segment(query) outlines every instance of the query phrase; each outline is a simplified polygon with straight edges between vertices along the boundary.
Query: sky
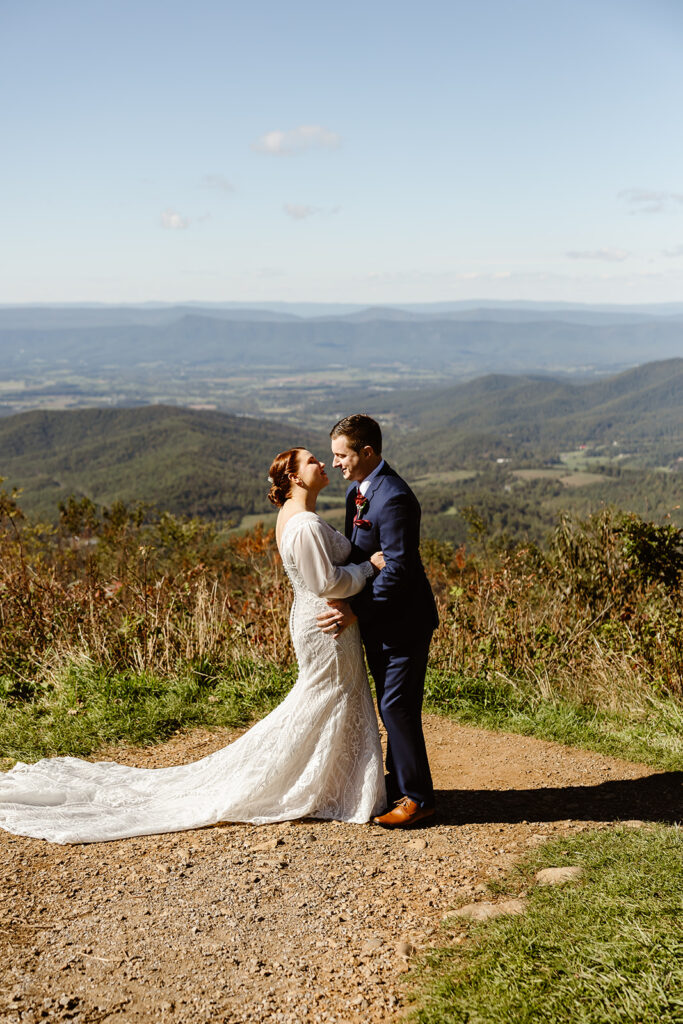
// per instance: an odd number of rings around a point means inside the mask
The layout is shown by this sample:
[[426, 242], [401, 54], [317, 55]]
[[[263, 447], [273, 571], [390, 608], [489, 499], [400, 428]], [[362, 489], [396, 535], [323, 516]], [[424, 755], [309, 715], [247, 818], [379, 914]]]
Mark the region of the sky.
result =
[[195, 301], [269, 301], [386, 304], [488, 299], [630, 304], [681, 301], [683, 290], [683, 0], [345, 0], [345, 4], [302, 0], [103, 0], [0, 0], [0, 204], [0, 303]]

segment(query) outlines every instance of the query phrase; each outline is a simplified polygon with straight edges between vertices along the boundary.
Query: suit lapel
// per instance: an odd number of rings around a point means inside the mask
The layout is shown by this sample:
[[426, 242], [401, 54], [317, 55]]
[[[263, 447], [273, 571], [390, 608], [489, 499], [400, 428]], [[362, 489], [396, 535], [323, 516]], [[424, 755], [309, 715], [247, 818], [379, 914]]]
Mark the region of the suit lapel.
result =
[[[355, 497], [357, 490], [357, 485], [353, 484], [348, 488], [346, 496], [345, 536], [354, 543], [358, 527], [353, 526], [353, 522], [356, 512]], [[365, 517], [372, 521], [372, 503], [373, 497], [377, 496], [382, 486], [387, 475], [394, 475], [386, 460], [380, 471], [372, 481], [366, 495], [368, 502], [368, 509]]]
[[[372, 481], [366, 495], [369, 505], [371, 505], [373, 497], [380, 491], [385, 479], [385, 475], [382, 470]], [[384, 468], [386, 467], [386, 463]]]
[[353, 526], [353, 520], [355, 513], [355, 500], [356, 486], [355, 484], [347, 490], [346, 498], [345, 534], [348, 540], [353, 540], [353, 534], [355, 529]]

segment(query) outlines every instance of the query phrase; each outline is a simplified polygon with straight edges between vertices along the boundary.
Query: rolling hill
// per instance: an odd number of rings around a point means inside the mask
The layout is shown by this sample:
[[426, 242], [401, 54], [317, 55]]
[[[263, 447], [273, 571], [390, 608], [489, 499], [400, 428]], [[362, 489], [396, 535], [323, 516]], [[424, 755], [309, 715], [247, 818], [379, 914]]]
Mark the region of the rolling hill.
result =
[[115, 501], [144, 502], [181, 514], [226, 518], [238, 523], [244, 514], [267, 510], [267, 469], [276, 453], [296, 444], [323, 446], [328, 440], [281, 424], [216, 413], [152, 405], [144, 408], [23, 413], [0, 420], [0, 476], [5, 478], [4, 486], [22, 487], [21, 507], [35, 517], [55, 519], [58, 504], [71, 494], [86, 495], [99, 504], [110, 505]]
[[[613, 377], [579, 385], [542, 377], [491, 375], [453, 387], [404, 393], [377, 393], [366, 408], [386, 424], [386, 449], [392, 462], [417, 484], [427, 510], [437, 514], [450, 507], [465, 485], [448, 483], [448, 474], [468, 466], [480, 480], [490, 470], [499, 474], [488, 483], [501, 499], [521, 483], [504, 475], [514, 469], [557, 464], [561, 452], [586, 445], [586, 458], [598, 454], [617, 469], [632, 462], [639, 470], [664, 465], [672, 469], [683, 467], [683, 359], [646, 364]], [[0, 476], [23, 489], [22, 503], [27, 512], [48, 519], [55, 517], [58, 503], [72, 493], [86, 495], [99, 504], [144, 501], [175, 512], [238, 521], [245, 515], [270, 511], [265, 498], [267, 469], [274, 454], [294, 444], [304, 444], [324, 458], [329, 450], [328, 433], [270, 421], [221, 413], [155, 405], [133, 408], [29, 412], [0, 418]], [[606, 477], [601, 495], [629, 502], [628, 480], [618, 486]], [[342, 495], [342, 480], [333, 472], [328, 496]], [[665, 500], [669, 501], [680, 475], [669, 474]], [[479, 494], [482, 484], [467, 484], [466, 491]]]
[[574, 385], [561, 380], [526, 376], [488, 375], [471, 382], [431, 391], [428, 396], [424, 391], [386, 396], [378, 395], [375, 403], [378, 415], [391, 415], [398, 426], [409, 432], [402, 446], [416, 467], [436, 457], [446, 467], [469, 464], [494, 446], [498, 455], [518, 459], [531, 455], [544, 457], [583, 445], [616, 445], [621, 452], [637, 451], [648, 464], [672, 464], [683, 455], [683, 358], [645, 364], [607, 379]]

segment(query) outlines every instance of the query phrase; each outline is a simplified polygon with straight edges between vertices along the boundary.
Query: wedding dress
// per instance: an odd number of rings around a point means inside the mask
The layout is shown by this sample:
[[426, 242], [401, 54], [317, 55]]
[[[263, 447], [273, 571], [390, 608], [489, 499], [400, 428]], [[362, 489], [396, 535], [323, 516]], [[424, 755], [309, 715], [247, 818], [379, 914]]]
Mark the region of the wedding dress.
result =
[[363, 823], [385, 808], [385, 790], [379, 734], [362, 653], [357, 623], [335, 639], [319, 630], [316, 619], [329, 597], [343, 598], [359, 592], [372, 572], [370, 564], [343, 566], [351, 548], [349, 541], [313, 512], [299, 512], [287, 521], [281, 539], [282, 560], [295, 592], [289, 624], [299, 669], [297, 681], [281, 705], [230, 745], [196, 762], [171, 768], [149, 769], [63, 757], [44, 759], [32, 765], [20, 763], [0, 778], [0, 827], [12, 833], [63, 843], [93, 842], [185, 830], [227, 821], [259, 824], [308, 817]]

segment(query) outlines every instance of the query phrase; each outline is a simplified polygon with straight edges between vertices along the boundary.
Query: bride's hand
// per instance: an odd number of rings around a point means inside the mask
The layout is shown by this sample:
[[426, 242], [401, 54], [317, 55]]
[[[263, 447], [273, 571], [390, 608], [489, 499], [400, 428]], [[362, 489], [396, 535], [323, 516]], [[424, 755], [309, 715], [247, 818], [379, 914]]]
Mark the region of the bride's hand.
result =
[[384, 568], [386, 563], [383, 555], [382, 551], [377, 551], [370, 556], [370, 562], [378, 572]]

